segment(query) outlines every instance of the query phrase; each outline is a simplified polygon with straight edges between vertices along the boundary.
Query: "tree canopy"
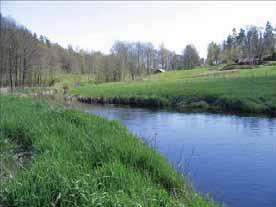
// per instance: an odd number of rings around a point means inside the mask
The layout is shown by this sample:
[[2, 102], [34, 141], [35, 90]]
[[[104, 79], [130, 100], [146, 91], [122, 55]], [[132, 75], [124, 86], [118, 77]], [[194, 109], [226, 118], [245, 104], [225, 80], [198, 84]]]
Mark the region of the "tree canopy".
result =
[[257, 59], [260, 61], [271, 58], [272, 60], [276, 55], [276, 28], [273, 28], [270, 22], [267, 22], [264, 28], [254, 26], [250, 26], [246, 28], [241, 28], [238, 33], [235, 28], [232, 30], [232, 34], [230, 35], [220, 44], [213, 42], [211, 42], [208, 46], [207, 62], [211, 65], [216, 64], [222, 63], [227, 63], [232, 64], [240, 58], [250, 58], [252, 57]]

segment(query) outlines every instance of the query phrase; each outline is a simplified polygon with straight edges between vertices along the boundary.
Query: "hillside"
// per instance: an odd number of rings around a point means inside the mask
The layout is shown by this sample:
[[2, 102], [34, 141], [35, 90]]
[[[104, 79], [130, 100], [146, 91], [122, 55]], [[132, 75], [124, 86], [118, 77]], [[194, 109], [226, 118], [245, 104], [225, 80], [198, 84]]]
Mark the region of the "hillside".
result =
[[71, 94], [78, 96], [80, 101], [134, 105], [146, 107], [162, 107], [166, 106], [181, 110], [208, 110], [229, 112], [227, 111], [260, 114], [276, 115], [276, 92], [271, 89], [276, 87], [276, 66], [260, 66], [254, 69], [219, 70], [215, 68], [203, 67], [191, 70], [185, 70], [171, 71], [150, 76], [140, 81], [107, 83], [101, 84], [84, 84], [72, 90]]

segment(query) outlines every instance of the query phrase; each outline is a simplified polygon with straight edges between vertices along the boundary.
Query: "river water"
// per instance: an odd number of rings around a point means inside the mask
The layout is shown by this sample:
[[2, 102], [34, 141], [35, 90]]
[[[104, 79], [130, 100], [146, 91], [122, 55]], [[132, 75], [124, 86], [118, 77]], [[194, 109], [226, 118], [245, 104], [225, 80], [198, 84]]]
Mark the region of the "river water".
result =
[[251, 117], [231, 115], [200, 113], [181, 113], [162, 110], [153, 110], [137, 108], [121, 107], [117, 107], [109, 105], [89, 105], [83, 104], [82, 108], [87, 112], [105, 117], [111, 120], [118, 120], [124, 124], [132, 133], [147, 140], [154, 148], [162, 154], [175, 166], [184, 173], [194, 189], [204, 194], [208, 194], [216, 201], [222, 203], [230, 207], [276, 207], [276, 119], [260, 117]]

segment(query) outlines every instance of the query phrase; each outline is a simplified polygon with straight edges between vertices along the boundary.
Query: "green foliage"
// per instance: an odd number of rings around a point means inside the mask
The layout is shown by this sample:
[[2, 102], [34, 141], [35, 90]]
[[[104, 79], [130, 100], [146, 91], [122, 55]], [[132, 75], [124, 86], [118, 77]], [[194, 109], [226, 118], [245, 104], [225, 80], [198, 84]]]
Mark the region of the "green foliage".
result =
[[140, 140], [129, 133], [125, 127], [115, 121], [108, 121], [97, 116], [92, 116], [81, 112], [47, 104], [41, 101], [32, 101], [26, 98], [13, 97], [0, 95], [1, 111], [0, 133], [1, 144], [10, 139], [16, 138], [18, 145], [29, 145], [33, 152], [31, 163], [23, 169], [13, 178], [2, 182], [0, 196], [4, 206], [22, 207], [29, 206], [106, 206], [188, 206], [215, 206], [214, 203], [193, 192], [178, 173], [174, 170], [163, 157], [143, 144]]

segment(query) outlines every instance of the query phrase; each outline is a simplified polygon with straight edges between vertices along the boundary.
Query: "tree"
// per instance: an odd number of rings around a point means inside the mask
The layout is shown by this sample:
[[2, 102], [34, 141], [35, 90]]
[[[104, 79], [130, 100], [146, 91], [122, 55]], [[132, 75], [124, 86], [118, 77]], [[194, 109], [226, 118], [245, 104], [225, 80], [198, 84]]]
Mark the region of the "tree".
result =
[[270, 55], [274, 52], [275, 48], [275, 38], [273, 33], [273, 29], [274, 30], [269, 21], [268, 21], [265, 27], [265, 31], [263, 36], [264, 46], [264, 54], [266, 55]]
[[116, 41], [113, 45], [111, 49], [111, 54], [113, 54], [117, 57], [118, 61], [118, 79], [120, 80], [124, 78], [127, 73], [128, 69], [129, 71], [128, 64], [129, 54], [128, 56], [129, 50], [128, 45], [124, 42], [120, 41]]
[[200, 58], [198, 53], [196, 49], [193, 45], [187, 45], [185, 49], [184, 48], [183, 56], [184, 68], [189, 69], [191, 69], [199, 65], [200, 63]]
[[246, 40], [246, 34], [245, 30], [241, 28], [237, 38], [238, 50], [238, 57], [242, 57], [243, 58], [247, 56]]
[[215, 42], [211, 42], [208, 46], [207, 57], [208, 64], [212, 65], [216, 64], [215, 65], [219, 63], [220, 61], [219, 62], [220, 54], [221, 50], [220, 45], [216, 44]]
[[147, 75], [151, 74], [150, 73], [150, 68], [151, 70], [154, 66], [154, 55], [155, 57], [154, 46], [151, 44], [153, 43], [146, 43], [145, 55], [146, 59], [146, 65]]

